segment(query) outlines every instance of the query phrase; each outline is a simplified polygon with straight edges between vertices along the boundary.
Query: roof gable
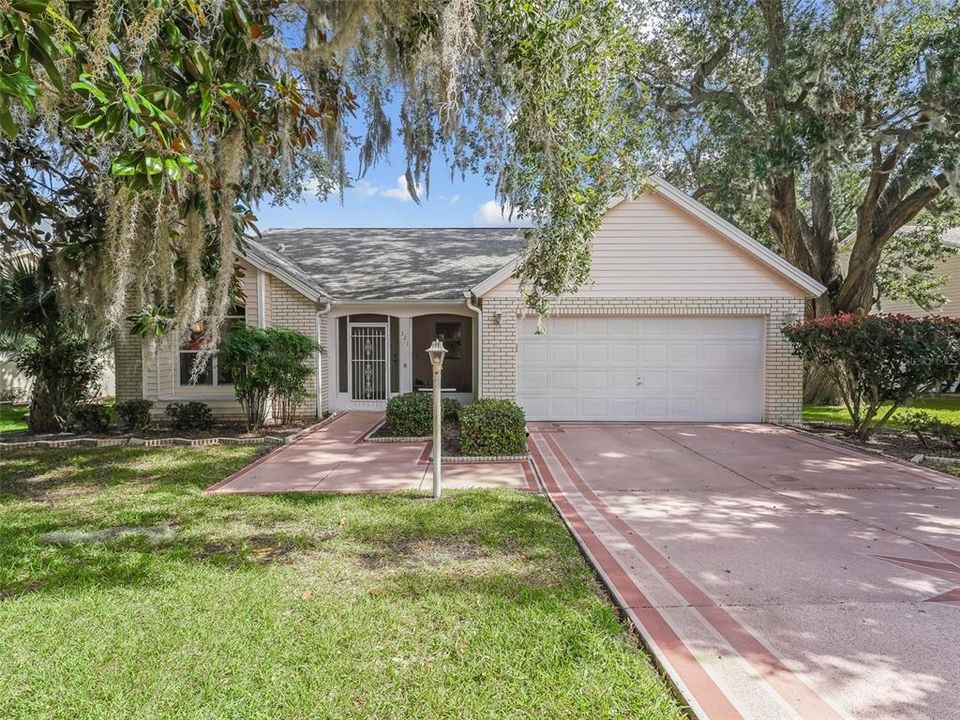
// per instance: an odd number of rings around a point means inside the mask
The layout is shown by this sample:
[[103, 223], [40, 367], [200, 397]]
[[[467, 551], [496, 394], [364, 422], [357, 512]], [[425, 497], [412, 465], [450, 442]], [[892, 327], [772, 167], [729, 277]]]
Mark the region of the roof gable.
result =
[[[822, 285], [684, 193], [660, 178], [652, 178], [647, 193], [635, 198], [620, 198], [612, 202], [594, 239], [591, 275], [592, 283], [580, 291], [580, 295], [617, 296], [783, 296], [814, 297], [826, 290]], [[477, 296], [515, 293], [518, 283], [511, 279], [516, 262], [505, 266], [471, 289]]]

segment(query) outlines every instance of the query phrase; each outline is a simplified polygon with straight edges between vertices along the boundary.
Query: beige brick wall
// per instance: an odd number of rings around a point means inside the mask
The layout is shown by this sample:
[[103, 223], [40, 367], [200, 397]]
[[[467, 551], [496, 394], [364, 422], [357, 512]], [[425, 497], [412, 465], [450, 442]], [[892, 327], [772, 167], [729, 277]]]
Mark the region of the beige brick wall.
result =
[[[297, 331], [317, 340], [316, 315], [317, 305], [279, 280], [271, 277], [268, 289], [269, 299], [266, 318], [268, 326], [283, 327]], [[312, 372], [307, 384], [308, 395], [300, 407], [300, 411], [303, 416], [310, 417], [316, 415], [316, 355], [309, 360]], [[323, 386], [320, 391], [323, 402], [321, 412], [327, 410], [327, 400], [328, 373], [326, 356], [322, 356], [322, 361], [324, 365], [322, 369]], [[325, 338], [327, 318], [321, 316], [320, 338]]]
[[[788, 297], [772, 298], [615, 298], [592, 297], [558, 301], [551, 306], [551, 315], [689, 315], [762, 316], [766, 318], [764, 409], [766, 422], [794, 425], [801, 422], [803, 373], [801, 361], [790, 353], [790, 345], [779, 331], [789, 315], [803, 316], [803, 299]], [[527, 312], [519, 298], [489, 297], [483, 300], [483, 336], [482, 389], [485, 397], [514, 399], [516, 395], [517, 319]], [[499, 312], [500, 323], [495, 322]]]
[[114, 343], [115, 389], [116, 401], [119, 402], [142, 398], [143, 382], [143, 368], [142, 345], [144, 340], [139, 336], [129, 334], [132, 323], [124, 319], [116, 333]]

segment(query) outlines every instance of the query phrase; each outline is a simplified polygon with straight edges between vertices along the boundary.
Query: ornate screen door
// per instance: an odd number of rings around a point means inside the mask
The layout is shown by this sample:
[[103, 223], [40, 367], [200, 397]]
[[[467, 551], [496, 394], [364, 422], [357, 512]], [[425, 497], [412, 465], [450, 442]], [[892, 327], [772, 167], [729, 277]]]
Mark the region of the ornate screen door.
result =
[[389, 336], [387, 324], [373, 323], [352, 324], [348, 324], [348, 380], [351, 405], [354, 409], [384, 409], [389, 392]]

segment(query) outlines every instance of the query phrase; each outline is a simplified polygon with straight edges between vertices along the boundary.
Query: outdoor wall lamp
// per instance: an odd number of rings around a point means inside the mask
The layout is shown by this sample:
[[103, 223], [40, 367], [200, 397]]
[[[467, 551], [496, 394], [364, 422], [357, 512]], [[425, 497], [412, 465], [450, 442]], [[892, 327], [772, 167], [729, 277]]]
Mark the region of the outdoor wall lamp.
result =
[[499, 326], [501, 325], [502, 319], [502, 313], [500, 312], [495, 312], [493, 315], [493, 321], [494, 325]]
[[441, 375], [444, 359], [447, 352], [441, 340], [435, 339], [427, 351], [432, 366], [433, 394], [433, 499], [439, 499], [441, 494], [441, 466], [442, 444], [441, 430], [442, 421], [441, 384]]
[[800, 319], [800, 314], [794, 311], [789, 311], [784, 316], [784, 322], [787, 326], [796, 322]]

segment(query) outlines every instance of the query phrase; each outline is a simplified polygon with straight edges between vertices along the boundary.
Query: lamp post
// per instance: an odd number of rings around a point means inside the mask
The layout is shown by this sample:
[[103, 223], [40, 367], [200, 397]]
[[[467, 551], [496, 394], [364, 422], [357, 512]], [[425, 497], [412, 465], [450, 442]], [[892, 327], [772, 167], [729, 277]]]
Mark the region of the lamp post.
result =
[[433, 498], [438, 499], [441, 494], [441, 466], [442, 444], [441, 432], [442, 418], [441, 387], [441, 373], [446, 350], [441, 340], [436, 339], [427, 350], [432, 368], [433, 392]]

